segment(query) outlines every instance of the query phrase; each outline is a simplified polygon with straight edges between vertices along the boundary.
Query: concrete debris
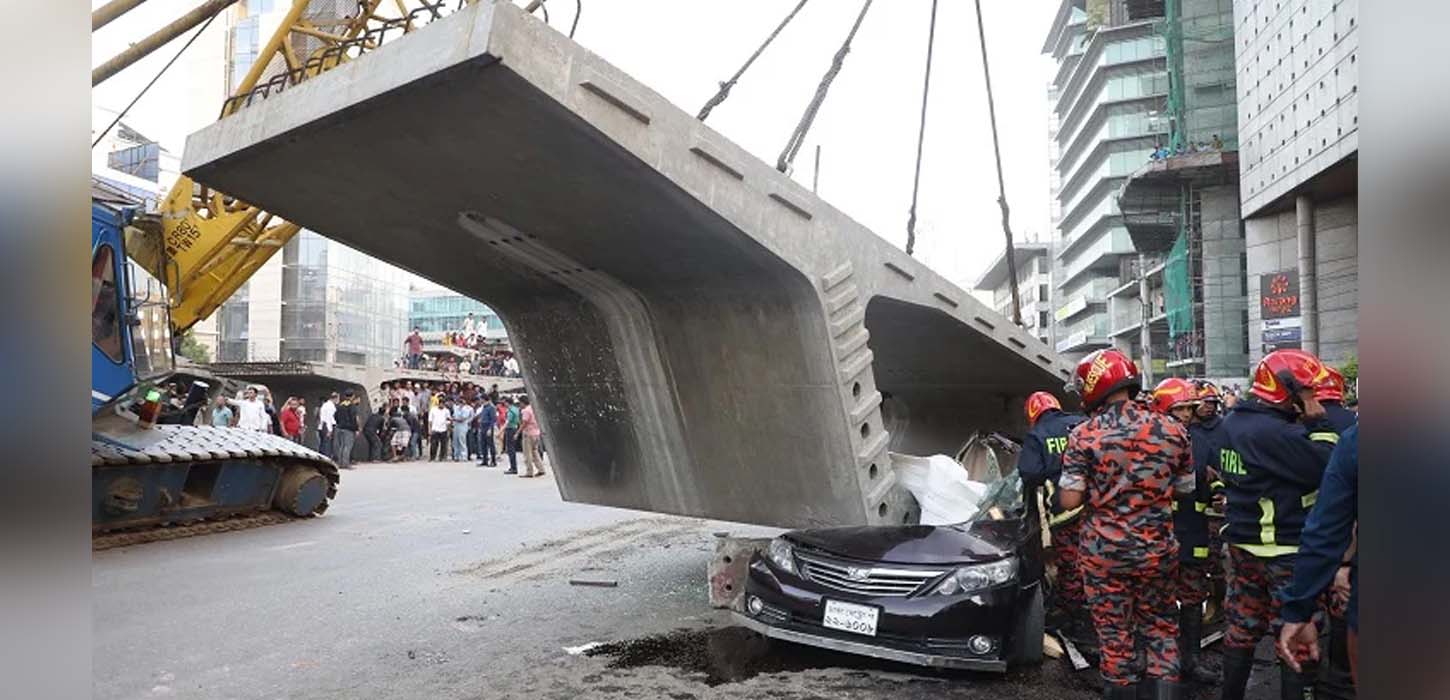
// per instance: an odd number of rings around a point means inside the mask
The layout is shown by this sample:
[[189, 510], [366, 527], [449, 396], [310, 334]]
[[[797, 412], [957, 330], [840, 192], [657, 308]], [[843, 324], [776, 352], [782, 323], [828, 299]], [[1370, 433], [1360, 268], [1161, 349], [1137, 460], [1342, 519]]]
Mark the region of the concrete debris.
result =
[[1067, 653], [1068, 658], [1072, 666], [1075, 671], [1082, 671], [1092, 666], [1083, 655], [1066, 635], [1061, 635], [1058, 637], [1062, 646]]
[[614, 579], [587, 577], [577, 577], [569, 579], [569, 584], [573, 586], [598, 587], [613, 588], [618, 586], [618, 581]]
[[1054, 659], [1060, 659], [1064, 654], [1064, 649], [1057, 639], [1050, 634], [1044, 635], [1043, 650], [1045, 656]]
[[561, 648], [569, 655], [580, 655], [585, 654], [591, 650], [603, 645], [604, 643], [595, 641], [576, 646], [567, 646]]

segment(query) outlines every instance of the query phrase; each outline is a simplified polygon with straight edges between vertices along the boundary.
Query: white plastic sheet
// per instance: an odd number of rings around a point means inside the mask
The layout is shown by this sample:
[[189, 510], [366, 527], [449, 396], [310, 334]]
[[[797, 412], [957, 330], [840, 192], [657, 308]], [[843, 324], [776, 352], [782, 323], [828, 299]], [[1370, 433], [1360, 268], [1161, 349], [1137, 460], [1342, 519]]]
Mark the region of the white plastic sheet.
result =
[[947, 455], [936, 454], [927, 458], [891, 452], [889, 456], [899, 482], [911, 492], [921, 508], [920, 523], [926, 525], [944, 525], [964, 522], [974, 516], [987, 489], [987, 484], [971, 480], [962, 465]]

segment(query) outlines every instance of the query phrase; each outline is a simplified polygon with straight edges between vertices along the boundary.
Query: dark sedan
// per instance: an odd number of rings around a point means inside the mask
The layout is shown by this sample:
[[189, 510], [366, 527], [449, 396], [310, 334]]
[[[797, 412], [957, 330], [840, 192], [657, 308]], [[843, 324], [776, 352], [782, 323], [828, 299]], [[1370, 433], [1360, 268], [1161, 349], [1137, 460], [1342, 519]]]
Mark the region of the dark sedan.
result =
[[1039, 663], [1042, 656], [1044, 617], [1040, 523], [1022, 499], [1020, 480], [1014, 475], [994, 483], [976, 516], [961, 524], [805, 529], [785, 533], [751, 560], [742, 611], [734, 612], [738, 622], [771, 638], [919, 665], [1002, 672], [1012, 665]]

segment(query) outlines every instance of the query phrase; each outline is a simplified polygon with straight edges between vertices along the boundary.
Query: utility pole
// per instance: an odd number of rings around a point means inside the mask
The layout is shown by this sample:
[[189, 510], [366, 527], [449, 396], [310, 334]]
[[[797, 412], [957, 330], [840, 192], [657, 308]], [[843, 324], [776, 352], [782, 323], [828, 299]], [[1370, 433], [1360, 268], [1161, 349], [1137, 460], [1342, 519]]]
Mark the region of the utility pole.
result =
[[818, 194], [818, 186], [820, 170], [821, 152], [821, 147], [818, 143], [815, 148], [814, 167], [813, 171], [812, 190], [813, 194]]

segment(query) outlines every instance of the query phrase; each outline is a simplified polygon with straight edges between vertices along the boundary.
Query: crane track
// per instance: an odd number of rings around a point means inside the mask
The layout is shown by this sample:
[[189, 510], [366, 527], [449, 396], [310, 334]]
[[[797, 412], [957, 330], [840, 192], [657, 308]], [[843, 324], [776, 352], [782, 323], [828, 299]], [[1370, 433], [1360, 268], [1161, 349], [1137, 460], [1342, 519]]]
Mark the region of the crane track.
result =
[[92, 540], [92, 552], [115, 548], [169, 540], [181, 539], [193, 536], [250, 529], [305, 519], [273, 511], [247, 515], [242, 515], [220, 520], [212, 520], [182, 525], [162, 526], [142, 530], [102, 533], [94, 534]]

